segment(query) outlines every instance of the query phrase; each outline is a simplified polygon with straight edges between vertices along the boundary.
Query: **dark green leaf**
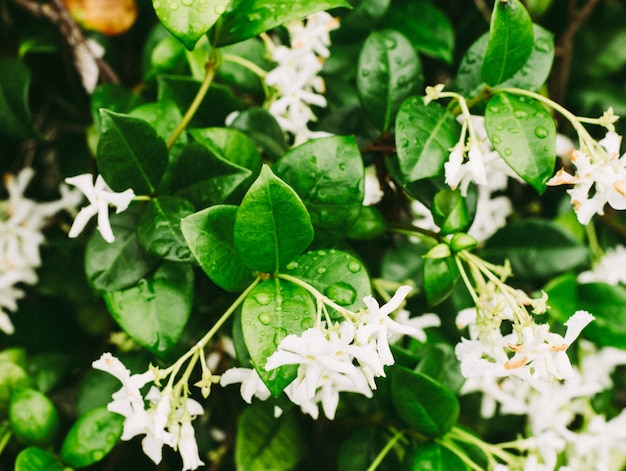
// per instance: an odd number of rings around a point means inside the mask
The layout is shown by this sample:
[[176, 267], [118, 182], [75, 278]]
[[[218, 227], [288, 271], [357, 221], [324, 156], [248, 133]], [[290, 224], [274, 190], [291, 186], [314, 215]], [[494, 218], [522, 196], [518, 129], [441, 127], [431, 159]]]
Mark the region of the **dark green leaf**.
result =
[[292, 414], [284, 414], [274, 419], [272, 407], [264, 403], [257, 403], [250, 407], [245, 408], [238, 421], [235, 455], [235, 460], [238, 471], [289, 471], [295, 469], [302, 458], [304, 446], [304, 439], [301, 435], [299, 424], [295, 421]]
[[461, 374], [460, 365], [453, 348], [450, 344], [439, 342], [428, 345], [422, 353], [420, 361], [416, 369], [417, 372], [424, 374], [446, 387], [457, 394], [466, 380]]
[[410, 42], [399, 32], [393, 30], [373, 31], [366, 40], [360, 53], [357, 72], [357, 89], [364, 107], [372, 120], [384, 132], [392, 123], [402, 102], [408, 97], [415, 94], [422, 86], [423, 79], [421, 63]]
[[191, 202], [182, 198], [169, 196], [164, 196], [150, 200], [139, 219], [137, 229], [137, 238], [140, 244], [148, 251], [153, 254], [168, 260], [186, 262], [193, 260], [193, 256], [183, 237], [180, 226], [181, 219], [195, 212], [195, 208]]
[[[333, 43], [338, 43], [354, 41], [355, 37], [365, 36], [374, 30], [389, 8], [392, 0], [361, 0], [356, 2], [351, 2], [354, 8], [341, 18], [341, 28], [334, 31], [332, 39]], [[335, 50], [330, 55], [331, 58], [335, 56]]]
[[259, 108], [251, 108], [244, 111], [240, 112], [232, 122], [230, 126], [243, 132], [259, 145], [271, 160], [275, 161], [279, 159], [288, 149], [283, 132], [276, 120], [267, 110]]
[[316, 318], [316, 306], [312, 297], [306, 290], [292, 283], [275, 278], [266, 281], [256, 286], [245, 299], [242, 308], [242, 329], [245, 342], [253, 366], [274, 396], [278, 396], [288, 384], [295, 379], [297, 371], [297, 365], [285, 365], [267, 372], [265, 367], [268, 357], [276, 351], [277, 347], [286, 336], [292, 334], [298, 334], [313, 326]]
[[351, 239], [360, 240], [372, 239], [381, 235], [387, 230], [387, 223], [379, 210], [372, 206], [362, 206], [360, 210], [357, 218], [347, 234], [347, 237]]
[[[389, 433], [379, 428], [369, 427], [364, 428], [355, 426], [354, 431], [346, 441], [341, 444], [339, 451], [338, 462], [337, 467], [338, 471], [344, 471], [367, 470], [377, 457], [391, 438]], [[381, 471], [396, 471], [400, 469], [400, 464], [397, 453], [392, 452], [387, 454], [381, 463], [377, 466], [376, 470]]]
[[13, 392], [10, 398], [8, 416], [12, 431], [17, 439], [22, 443], [28, 445], [45, 446], [50, 445], [56, 434], [59, 423], [59, 416], [56, 408], [50, 399], [44, 394], [32, 388], [17, 388]]
[[235, 292], [241, 291], [253, 281], [254, 277], [252, 270], [244, 265], [234, 248], [233, 231], [235, 217], [237, 210], [237, 206], [216, 205], [186, 217], [181, 221], [181, 228], [188, 245], [201, 267], [213, 282], [225, 290]]
[[501, 229], [488, 240], [481, 255], [485, 258], [500, 264], [506, 259], [510, 261], [512, 270], [516, 278], [529, 279], [548, 278], [572, 269], [578, 268], [588, 263], [589, 251], [576, 237], [552, 221], [529, 218], [522, 220], [514, 220]]
[[131, 187], [138, 194], [151, 194], [163, 176], [168, 162], [168, 151], [164, 141], [149, 124], [141, 119], [103, 109], [101, 113], [101, 132], [98, 142], [98, 170], [113, 191], [123, 191]]
[[293, 188], [300, 197], [308, 210], [315, 230], [316, 240], [321, 246], [330, 246], [346, 236], [347, 230], [358, 217], [363, 199], [364, 185], [364, 171], [360, 152], [353, 137], [341, 136], [334, 136], [325, 138], [311, 140], [291, 150], [281, 158], [274, 168], [275, 174]]
[[441, 437], [455, 425], [459, 414], [459, 404], [455, 395], [448, 389], [424, 374], [396, 365], [390, 369], [391, 377], [391, 399], [399, 418], [415, 431], [422, 434], [433, 437]]
[[100, 110], [104, 108], [119, 113], [129, 113], [131, 110], [144, 103], [143, 97], [138, 93], [132, 91], [124, 86], [115, 84], [108, 83], [98, 86], [94, 91], [91, 98], [91, 113], [97, 134], [100, 134], [100, 121], [101, 117]]
[[153, 0], [152, 3], [155, 11], [159, 19], [162, 23], [172, 34], [176, 38], [181, 41], [188, 50], [193, 50], [196, 43], [211, 27], [217, 21], [228, 5], [231, 0], [206, 0], [202, 1], [184, 0]]
[[131, 205], [125, 212], [111, 215], [110, 220], [115, 239], [113, 243], [106, 242], [98, 232], [94, 231], [87, 244], [85, 255], [85, 271], [89, 282], [96, 291], [109, 291], [123, 289], [135, 283], [158, 264], [159, 259], [150, 254], [142, 248], [138, 241], [136, 233], [137, 218], [141, 209], [140, 205]]
[[424, 258], [424, 288], [429, 305], [433, 306], [438, 304], [445, 300], [452, 292], [457, 280], [460, 275], [458, 268], [454, 260], [453, 256], [441, 258]]
[[263, 93], [263, 79], [246, 67], [236, 62], [228, 60], [224, 55], [238, 56], [251, 62], [259, 67], [263, 70], [269, 70], [274, 69], [275, 65], [268, 56], [267, 51], [262, 41], [257, 38], [251, 38], [242, 42], [226, 46], [220, 49], [222, 53], [223, 60], [218, 70], [218, 77], [222, 80], [239, 88], [248, 91], [256, 93]]
[[168, 353], [176, 344], [190, 315], [193, 295], [193, 270], [191, 265], [165, 261], [155, 272], [143, 278], [135, 285], [124, 290], [105, 292], [104, 298], [112, 316], [128, 335], [139, 344], [154, 353], [160, 355]]
[[286, 266], [285, 273], [296, 277], [310, 284], [328, 297], [347, 309], [356, 312], [362, 307], [364, 307], [363, 298], [371, 294], [371, 284], [367, 271], [361, 262], [353, 256], [340, 250], [332, 249], [328, 250], [320, 250], [308, 252], [296, 258]]
[[385, 26], [397, 30], [410, 40], [414, 48], [424, 54], [451, 64], [453, 59], [455, 37], [454, 30], [450, 21], [441, 10], [430, 1], [407, 1], [405, 2], [394, 2], [393, 7], [389, 9], [384, 22]]
[[491, 142], [500, 155], [517, 174], [536, 189], [539, 193], [543, 193], [547, 182], [554, 172], [556, 149], [556, 128], [554, 120], [550, 113], [537, 101], [504, 93], [498, 93], [488, 103], [485, 115], [485, 128]]
[[309, 215], [306, 208], [294, 190], [273, 174], [269, 167], [264, 166], [258, 178], [246, 194], [236, 215], [234, 227], [234, 245], [243, 262], [252, 269], [260, 272], [275, 273], [285, 264], [301, 253], [312, 241], [314, 234]]
[[54, 455], [43, 449], [36, 447], [29, 447], [22, 450], [17, 456], [15, 463], [15, 471], [63, 471], [64, 467]]
[[531, 18], [522, 3], [518, 0], [509, 0], [505, 2], [501, 1], [495, 1], [491, 20], [489, 41], [481, 69], [481, 74], [483, 81], [492, 87], [505, 81], [522, 68], [530, 56], [534, 46], [534, 38]]
[[18, 388], [27, 388], [33, 386], [32, 378], [27, 374], [23, 367], [7, 359], [2, 359], [0, 362], [0, 414], [4, 417], [7, 415], [9, 400], [14, 390]]
[[[174, 102], [167, 100], [161, 100], [161, 101], [144, 104], [132, 109], [128, 115], [144, 120], [153, 127], [159, 137], [166, 141], [170, 136], [178, 124], [182, 119], [182, 114]], [[186, 136], [183, 134], [179, 139], [183, 145], [186, 141]]]
[[28, 95], [31, 78], [29, 69], [18, 59], [7, 57], [0, 58], [0, 133], [16, 139], [22, 139], [37, 138], [41, 137], [34, 126], [28, 105]]
[[60, 454], [63, 461], [70, 466], [76, 468], [88, 466], [103, 459], [112, 449], [119, 440], [122, 434], [124, 417], [115, 413], [109, 412], [105, 406], [90, 410], [79, 418], [70, 429], [63, 443]]
[[411, 97], [404, 101], [401, 106], [396, 118], [396, 144], [400, 169], [405, 180], [410, 183], [419, 180], [443, 174], [444, 163], [448, 160], [451, 148], [457, 143], [460, 133], [460, 128], [453, 114], [434, 101], [425, 106], [421, 97]]
[[435, 224], [441, 228], [441, 234], [449, 234], [461, 231], [467, 227], [469, 222], [468, 210], [464, 199], [459, 190], [452, 190], [449, 189], [438, 192], [435, 196], [433, 202], [433, 208], [432, 212]]
[[345, 0], [308, 0], [304, 2], [295, 2], [291, 0], [274, 0], [270, 1], [264, 0], [232, 0], [230, 9], [224, 14], [217, 45], [222, 46], [238, 42], [255, 36], [290, 21], [304, 18], [317, 12], [337, 7], [351, 7]]
[[426, 471], [468, 471], [469, 469], [462, 459], [447, 448], [439, 443], [420, 443], [412, 447], [407, 453], [404, 464], [405, 469], [415, 471], [421, 470]]

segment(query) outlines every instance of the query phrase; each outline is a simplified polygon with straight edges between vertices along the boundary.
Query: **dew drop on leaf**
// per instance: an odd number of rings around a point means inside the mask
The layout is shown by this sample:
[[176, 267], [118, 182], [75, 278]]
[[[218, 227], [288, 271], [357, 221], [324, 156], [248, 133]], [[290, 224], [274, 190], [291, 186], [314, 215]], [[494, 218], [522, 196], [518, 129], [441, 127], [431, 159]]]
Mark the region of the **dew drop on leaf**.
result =
[[548, 52], [552, 49], [552, 45], [550, 41], [544, 38], [538, 38], [536, 42], [535, 43], [535, 47], [538, 51], [543, 52]]
[[343, 282], [336, 282], [327, 287], [325, 291], [326, 296], [337, 303], [337, 304], [346, 306], [352, 304], [355, 300], [357, 295], [356, 291], [352, 286], [347, 283]]
[[535, 129], [535, 135], [540, 138], [545, 138], [547, 137], [549, 133], [547, 129], [545, 127], [541, 126], [537, 126]]
[[171, 245], [168, 241], [161, 239], [156, 239], [151, 245], [150, 243], [149, 251], [159, 256], [164, 257], [169, 254], [171, 249]]
[[505, 156], [511, 156], [512, 154], [512, 149], [508, 148], [505, 148], [504, 151]]
[[356, 261], [350, 261], [348, 264], [348, 270], [354, 273], [356, 273], [360, 271], [362, 267], [360, 263]]
[[182, 0], [182, 4], [185, 6], [189, 7], [189, 6], [193, 5], [193, 0]]
[[190, 249], [184, 246], [179, 246], [175, 251], [176, 256], [180, 259], [188, 259], [190, 256]]
[[324, 267], [320, 267], [316, 270], [318, 274], [323, 274], [328, 270]]
[[268, 305], [270, 301], [270, 297], [268, 294], [264, 293], [259, 293], [254, 297], [258, 304], [263, 305]]
[[278, 346], [280, 343], [288, 334], [287, 330], [283, 328], [277, 328], [274, 333], [274, 337], [273, 340], [275, 345]]
[[519, 119], [523, 119], [527, 117], [527, 115], [526, 111], [522, 110], [517, 110], [514, 112], [514, 116]]
[[294, 270], [299, 267], [299, 263], [295, 261], [291, 261], [286, 265], [286, 269], [289, 270]]
[[263, 325], [269, 325], [271, 322], [271, 316], [267, 313], [261, 313], [263, 314], [259, 314], [258, 319]]

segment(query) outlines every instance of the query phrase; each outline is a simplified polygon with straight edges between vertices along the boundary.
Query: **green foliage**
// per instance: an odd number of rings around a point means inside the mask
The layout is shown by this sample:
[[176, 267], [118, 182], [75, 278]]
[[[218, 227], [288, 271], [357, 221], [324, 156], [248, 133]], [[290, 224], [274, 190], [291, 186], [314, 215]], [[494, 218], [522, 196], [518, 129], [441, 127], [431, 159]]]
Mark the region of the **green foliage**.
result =
[[18, 388], [12, 392], [9, 403], [8, 414], [11, 427], [17, 439], [24, 444], [28, 445], [45, 446], [51, 443], [57, 431], [58, 425], [58, 413], [54, 405], [43, 393], [31, 388]]
[[18, 59], [4, 57], [0, 59], [0, 133], [18, 139], [25, 139], [38, 137], [39, 135], [33, 124], [27, 103], [27, 99], [31, 78], [28, 68]]

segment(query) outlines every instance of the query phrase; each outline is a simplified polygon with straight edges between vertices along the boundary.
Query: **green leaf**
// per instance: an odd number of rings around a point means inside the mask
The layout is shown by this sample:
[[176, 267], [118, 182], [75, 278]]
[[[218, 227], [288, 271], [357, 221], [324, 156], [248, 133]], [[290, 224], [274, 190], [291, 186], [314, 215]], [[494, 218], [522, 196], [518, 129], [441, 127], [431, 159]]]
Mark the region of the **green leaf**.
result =
[[411, 470], [446, 471], [468, 471], [469, 467], [454, 453], [444, 446], [436, 442], [434, 443], [420, 443], [415, 445], [407, 452], [404, 463], [404, 469]]
[[[367, 470], [387, 444], [390, 438], [390, 434], [382, 428], [368, 427], [354, 427], [354, 430], [348, 439], [342, 443], [339, 449], [337, 468], [338, 471], [344, 471]], [[396, 471], [401, 469], [397, 453], [388, 453], [380, 464], [375, 469], [379, 471]]]
[[[335, 45], [347, 42], [354, 42], [355, 38], [360, 38], [366, 36], [372, 31], [376, 29], [381, 20], [385, 15], [389, 8], [392, 0], [360, 0], [358, 1], [352, 1], [353, 9], [341, 17], [341, 28], [335, 30], [332, 34], [333, 49], [336, 49]], [[332, 58], [336, 57], [336, 50], [333, 50], [328, 60], [333, 60]]]
[[293, 415], [288, 413], [282, 415], [278, 418], [274, 418], [272, 406], [264, 403], [256, 403], [250, 407], [245, 408], [238, 421], [235, 453], [236, 471], [289, 471], [295, 469], [302, 458], [304, 450], [304, 439], [301, 434], [301, 428], [295, 420]]
[[422, 86], [423, 80], [421, 63], [410, 42], [399, 32], [393, 30], [373, 31], [366, 40], [360, 53], [357, 71], [357, 89], [364, 107], [372, 120], [382, 131], [386, 131], [393, 121], [402, 102], [408, 97], [415, 94]]
[[432, 437], [441, 437], [455, 425], [458, 417], [460, 408], [456, 396], [448, 389], [424, 374], [397, 365], [390, 369], [391, 383], [391, 400], [399, 418], [415, 431], [424, 435]]
[[168, 151], [164, 141], [149, 124], [141, 119], [103, 109], [101, 113], [101, 132], [98, 142], [97, 155], [98, 170], [112, 190], [120, 192], [132, 187], [136, 194], [151, 194], [161, 179], [167, 166], [168, 158]]
[[119, 214], [112, 214], [110, 218], [111, 226], [116, 240], [111, 243], [106, 242], [98, 231], [94, 231], [87, 244], [85, 254], [85, 271], [89, 282], [93, 289], [100, 291], [110, 291], [123, 289], [135, 283], [159, 264], [159, 259], [146, 251], [139, 242], [136, 233], [137, 220], [141, 207], [137, 205], [131, 205], [127, 210]]
[[240, 112], [232, 122], [230, 126], [243, 132], [253, 140], [267, 155], [270, 160], [275, 161], [285, 154], [289, 148], [285, 140], [285, 135], [276, 120], [267, 110], [260, 108], [251, 108], [244, 111]]
[[200, 266], [213, 282], [227, 291], [240, 292], [254, 280], [254, 272], [242, 262], [234, 247], [233, 230], [237, 206], [217, 205], [185, 217], [181, 222], [182, 232], [192, 252]]
[[275, 278], [266, 281], [256, 286], [246, 298], [242, 306], [242, 331], [252, 364], [273, 395], [278, 396], [288, 384], [295, 379], [297, 372], [297, 365], [285, 365], [270, 371], [265, 371], [265, 365], [269, 356], [274, 353], [282, 340], [291, 333], [296, 335], [313, 326], [316, 318], [316, 306], [312, 297], [306, 290], [292, 283]]
[[371, 294], [371, 282], [366, 269], [360, 261], [352, 255], [339, 250], [331, 249], [329, 250], [319, 250], [307, 252], [288, 263], [284, 272], [289, 275], [294, 276], [308, 283], [331, 299], [347, 309], [355, 312], [364, 307], [363, 298]]
[[234, 241], [235, 247], [243, 262], [253, 270], [266, 273], [275, 273], [285, 264], [303, 251], [313, 240], [314, 233], [310, 218], [306, 208], [294, 190], [273, 174], [269, 167], [264, 166], [255, 182], [246, 194], [236, 215], [234, 227]]
[[90, 410], [79, 418], [70, 429], [62, 445], [60, 454], [63, 462], [74, 468], [86, 467], [101, 460], [111, 451], [122, 435], [124, 417], [115, 413], [110, 412], [104, 406]]
[[523, 179], [530, 184], [540, 193], [545, 191], [546, 183], [554, 171], [556, 148], [556, 128], [554, 120], [549, 111], [536, 101], [525, 97], [519, 97], [505, 93], [499, 93], [489, 100], [485, 114], [485, 128], [491, 142], [499, 154], [514, 171]]
[[[153, 127], [159, 137], [166, 141], [170, 136], [178, 124], [182, 119], [182, 114], [174, 102], [166, 99], [161, 101], [143, 104], [131, 110], [129, 115], [144, 120]], [[182, 141], [183, 144], [186, 143], [186, 136], [184, 133], [177, 139], [177, 144]]]
[[347, 234], [348, 238], [356, 240], [364, 240], [376, 238], [381, 235], [387, 230], [388, 226], [381, 212], [376, 207], [370, 206], [362, 206], [360, 210], [357, 218]]
[[193, 50], [196, 43], [216, 22], [227, 7], [231, 0], [206, 0], [202, 1], [186, 0], [152, 0], [153, 7], [161, 23], [189, 50]]
[[130, 89], [118, 84], [107, 83], [99, 86], [94, 90], [91, 99], [91, 113], [95, 128], [99, 135], [100, 131], [101, 109], [105, 109], [119, 113], [128, 113], [133, 109], [142, 104], [144, 104], [145, 100], [140, 93], [131, 91]]
[[421, 358], [415, 371], [426, 375], [449, 389], [457, 394], [465, 382], [465, 379], [461, 373], [459, 361], [456, 357], [454, 349], [449, 343], [439, 342], [427, 346], [425, 350], [421, 353]]
[[343, 0], [308, 0], [304, 2], [295, 2], [291, 0], [232, 0], [230, 8], [222, 17], [222, 21], [217, 42], [218, 47], [242, 41], [274, 28], [290, 21], [304, 18], [317, 12], [337, 7], [350, 7], [350, 4]]
[[364, 171], [360, 151], [353, 137], [343, 136], [333, 136], [325, 138], [311, 140], [291, 150], [281, 158], [274, 168], [275, 174], [293, 188], [302, 200], [310, 214], [312, 224], [315, 230], [316, 241], [322, 246], [333, 245], [346, 236], [346, 231], [355, 221], [359, 214], [364, 195]]
[[137, 238], [139, 242], [148, 252], [168, 260], [186, 262], [193, 260], [193, 256], [182, 235], [180, 224], [181, 219], [195, 212], [195, 208], [191, 202], [182, 198], [170, 196], [164, 196], [150, 200], [139, 219], [137, 227]]
[[23, 367], [7, 359], [0, 359], [0, 416], [6, 416], [10, 398], [14, 390], [18, 388], [27, 388], [33, 386], [33, 380], [26, 372]]
[[15, 139], [20, 139], [40, 138], [41, 136], [34, 126], [28, 105], [28, 96], [31, 79], [30, 70], [18, 59], [7, 57], [0, 58], [0, 133]]
[[506, 258], [510, 261], [512, 270], [516, 278], [527, 280], [546, 278], [586, 265], [589, 260], [589, 249], [570, 233], [552, 221], [531, 218], [512, 221], [493, 235], [487, 242], [484, 248], [481, 252], [481, 256], [497, 263], [502, 263]]
[[425, 258], [423, 267], [424, 273], [424, 287], [427, 299], [429, 305], [434, 306], [444, 301], [452, 292], [457, 280], [460, 275], [458, 268], [452, 256], [441, 258]]
[[17, 388], [11, 395], [8, 414], [11, 427], [16, 438], [22, 443], [28, 445], [46, 446], [50, 445], [56, 434], [59, 423], [58, 413], [56, 408], [49, 398], [44, 394], [32, 388]]
[[158, 356], [168, 353], [176, 344], [191, 313], [193, 294], [193, 270], [191, 265], [165, 261], [155, 272], [141, 279], [135, 286], [122, 290], [105, 292], [104, 298], [112, 316], [125, 332], [139, 344]]
[[29, 447], [22, 450], [17, 456], [15, 462], [15, 471], [63, 471], [64, 467], [54, 455], [43, 449], [36, 447]]
[[468, 209], [465, 203], [465, 199], [461, 194], [459, 190], [446, 189], [441, 191], [436, 194], [433, 200], [433, 208], [432, 213], [435, 224], [441, 228], [441, 233], [445, 235], [461, 231], [467, 227], [469, 223]]
[[459, 139], [460, 127], [453, 114], [448, 111], [436, 102], [432, 102], [427, 105], [423, 103], [422, 97], [411, 97], [404, 101], [401, 106], [396, 118], [396, 144], [400, 169], [404, 178], [408, 183], [427, 178], [442, 175], [445, 162], [448, 160], [451, 149]]
[[532, 53], [534, 42], [532, 20], [520, 0], [495, 1], [491, 20], [489, 41], [481, 69], [481, 75], [485, 83], [491, 86], [497, 85], [505, 81], [522, 68]]
[[450, 21], [442, 11], [430, 1], [419, 1], [394, 2], [393, 7], [389, 9], [384, 21], [386, 27], [397, 30], [410, 40], [414, 48], [421, 53], [451, 64], [453, 59], [455, 36], [454, 30]]
[[626, 350], [626, 312], [623, 307], [626, 303], [626, 288], [622, 285], [610, 285], [598, 282], [578, 284], [574, 275], [566, 274], [551, 281], [544, 289], [549, 297], [549, 304], [551, 308], [548, 312], [554, 318], [563, 323], [578, 310], [586, 310], [596, 317], [583, 331], [582, 336], [602, 346], [610, 346]]
[[[534, 40], [534, 45], [531, 55], [523, 66], [508, 79], [501, 83], [500, 87], [522, 88], [530, 91], [538, 90], [547, 80], [551, 69], [554, 57], [554, 34], [538, 25], [533, 24]], [[466, 52], [459, 67], [455, 81], [455, 86], [462, 95], [473, 96], [483, 90], [485, 86], [480, 73], [481, 66], [485, 55], [490, 34], [487, 32], [474, 42]]]

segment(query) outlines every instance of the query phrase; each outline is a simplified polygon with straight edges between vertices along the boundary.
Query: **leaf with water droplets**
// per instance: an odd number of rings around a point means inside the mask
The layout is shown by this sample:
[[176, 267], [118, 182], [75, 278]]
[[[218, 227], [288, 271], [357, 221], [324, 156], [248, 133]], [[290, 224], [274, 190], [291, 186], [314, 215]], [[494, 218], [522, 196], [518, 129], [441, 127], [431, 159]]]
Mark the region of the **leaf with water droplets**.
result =
[[159, 19], [166, 28], [189, 50], [193, 50], [196, 43], [215, 23], [225, 11], [231, 0], [152, 0], [153, 6]]
[[554, 120], [548, 110], [535, 100], [504, 93], [498, 93], [488, 102], [485, 114], [485, 129], [494, 147], [510, 167], [523, 179], [530, 184], [540, 193], [545, 192], [546, 182], [553, 174], [556, 157], [556, 128]]
[[123, 290], [105, 292], [104, 297], [109, 311], [114, 319], [133, 340], [156, 355], [165, 355], [176, 345], [191, 312], [193, 296], [193, 268], [188, 264], [164, 261], [156, 271], [143, 278], [135, 285]]
[[254, 274], [251, 269], [244, 265], [234, 248], [233, 235], [233, 229], [237, 206], [223, 205], [216, 205], [185, 217], [181, 222], [182, 232], [188, 245], [200, 266], [213, 282], [227, 291], [240, 292], [254, 280]]
[[491, 86], [498, 85], [512, 76], [527, 62], [533, 50], [534, 40], [532, 21], [523, 4], [518, 0], [510, 0], [505, 2], [497, 1], [495, 3], [491, 20], [489, 41], [481, 69], [481, 75], [484, 82]]
[[425, 106], [422, 97], [411, 97], [403, 102], [396, 118], [396, 145], [400, 170], [406, 182], [409, 183], [443, 174], [444, 163], [449, 159], [450, 150], [459, 139], [460, 128], [453, 114], [434, 101]]
[[347, 231], [358, 217], [364, 194], [364, 172], [361, 155], [354, 138], [349, 136], [334, 136], [312, 140], [292, 149], [282, 157], [274, 168], [276, 174], [294, 189], [308, 209], [315, 232], [315, 240], [319, 246], [330, 246], [335, 244], [346, 236]]
[[256, 286], [247, 296], [242, 306], [241, 321], [243, 336], [252, 364], [274, 396], [278, 396], [287, 385], [295, 378], [297, 371], [297, 365], [287, 365], [271, 371], [265, 371], [265, 365], [268, 357], [275, 352], [280, 342], [285, 337], [290, 334], [298, 335], [308, 328], [313, 327], [316, 317], [316, 306], [312, 297], [305, 289], [287, 281], [276, 278], [266, 281]]

